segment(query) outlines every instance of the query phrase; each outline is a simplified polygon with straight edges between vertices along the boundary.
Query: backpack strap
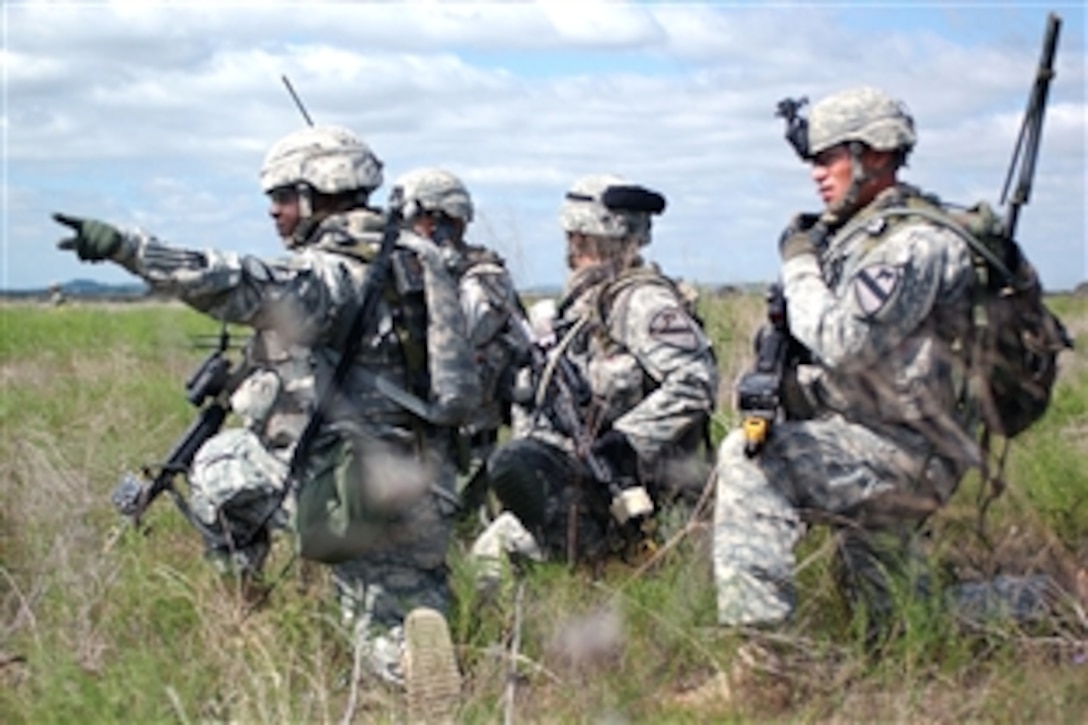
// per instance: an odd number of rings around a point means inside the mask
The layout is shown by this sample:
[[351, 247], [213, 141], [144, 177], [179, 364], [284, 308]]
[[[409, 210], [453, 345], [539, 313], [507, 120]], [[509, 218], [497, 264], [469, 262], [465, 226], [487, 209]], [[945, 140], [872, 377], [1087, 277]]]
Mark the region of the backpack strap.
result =
[[703, 321], [699, 316], [695, 308], [695, 299], [697, 295], [691, 291], [686, 291], [674, 281], [665, 275], [654, 264], [626, 269], [620, 273], [602, 289], [597, 298], [597, 309], [601, 321], [607, 329], [614, 315], [624, 315], [629, 297], [622, 294], [642, 285], [651, 284], [666, 288], [676, 299], [688, 314], [692, 316], [700, 327], [704, 327]]
[[875, 210], [872, 214], [847, 225], [841, 233], [845, 236], [856, 232], [858, 228], [876, 218], [887, 218], [920, 217], [928, 220], [953, 232], [967, 244], [971, 250], [1002, 276], [1007, 284], [1012, 282], [1013, 275], [1004, 262], [963, 225], [954, 219], [949, 213], [937, 210], [923, 201], [923, 205], [896, 206]]
[[[406, 292], [399, 289], [395, 272], [385, 277], [381, 295], [388, 306], [395, 335], [402, 350], [409, 390], [425, 401], [430, 394], [427, 342], [427, 315], [421, 288], [419, 292]], [[340, 233], [323, 235], [313, 248], [350, 257], [370, 265], [376, 258], [381, 248], [374, 241], [370, 228], [376, 215], [352, 215], [348, 220], [355, 230], [355, 234]], [[422, 452], [426, 435], [426, 422], [413, 415], [411, 425], [417, 449]], [[405, 260], [410, 260], [412, 252], [394, 248], [391, 258], [394, 267]]]
[[493, 274], [504, 272], [506, 268], [504, 258], [495, 251], [477, 245], [466, 245], [463, 252], [465, 275]]

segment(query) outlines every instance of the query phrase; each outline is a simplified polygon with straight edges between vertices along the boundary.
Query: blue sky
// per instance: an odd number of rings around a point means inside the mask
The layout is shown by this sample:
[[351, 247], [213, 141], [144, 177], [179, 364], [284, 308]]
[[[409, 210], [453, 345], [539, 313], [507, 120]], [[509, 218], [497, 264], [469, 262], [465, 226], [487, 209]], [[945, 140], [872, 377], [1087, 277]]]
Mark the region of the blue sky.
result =
[[773, 105], [784, 96], [818, 97], [851, 85], [874, 84], [903, 99], [915, 117], [921, 139], [903, 178], [957, 202], [997, 201], [1038, 59], [1048, 11], [1064, 20], [1032, 203], [1021, 213], [1020, 236], [1049, 287], [1069, 288], [1088, 278], [1085, 229], [1086, 109], [1085, 13], [1081, 3], [602, 3], [321, 3], [8, 2], [3, 5], [3, 210], [0, 288], [38, 287], [79, 277], [119, 283], [130, 278], [112, 265], [84, 265], [53, 248], [62, 231], [48, 216], [56, 210], [144, 228], [174, 243], [272, 256], [282, 253], [255, 179], [264, 153], [275, 140], [303, 124], [279, 77], [288, 74], [316, 121], [346, 125], [363, 136], [385, 163], [387, 184], [376, 196], [382, 202], [396, 176], [420, 165], [442, 165], [465, 178], [479, 209], [470, 236], [504, 253], [520, 286], [555, 285], [563, 280], [563, 243], [556, 216], [564, 190], [581, 175], [611, 171], [661, 191], [669, 200], [648, 252], [668, 272], [702, 283], [766, 281], [777, 275], [776, 238], [792, 213], [819, 207], [809, 176], [784, 141]]

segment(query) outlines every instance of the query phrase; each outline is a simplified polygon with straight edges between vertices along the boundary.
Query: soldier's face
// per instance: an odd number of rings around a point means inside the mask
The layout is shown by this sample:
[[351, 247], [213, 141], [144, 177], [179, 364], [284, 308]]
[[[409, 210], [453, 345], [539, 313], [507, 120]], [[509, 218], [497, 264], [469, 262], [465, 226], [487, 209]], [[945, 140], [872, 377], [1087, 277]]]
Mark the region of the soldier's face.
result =
[[813, 157], [811, 174], [820, 196], [826, 207], [833, 208], [844, 200], [851, 184], [851, 159], [847, 146], [843, 144], [829, 148]]
[[[841, 210], [853, 183], [853, 164], [848, 145], [844, 144], [827, 149], [812, 159], [812, 177], [817, 186], [819, 195], [828, 209]], [[861, 175], [855, 198], [851, 200], [852, 210], [871, 203], [879, 192], [896, 182], [896, 166], [893, 153], [881, 152], [865, 147], [860, 152]]]
[[601, 259], [598, 248], [593, 239], [584, 234], [576, 232], [567, 232], [567, 263], [570, 270], [574, 271], [600, 263]]
[[270, 202], [269, 213], [273, 220], [278, 234], [283, 238], [289, 237], [295, 230], [301, 218], [299, 194], [296, 189], [288, 187], [282, 187], [271, 191], [268, 194]]
[[432, 239], [435, 229], [435, 221], [431, 215], [424, 213], [414, 217], [409, 225], [410, 229], [421, 237], [428, 239]]

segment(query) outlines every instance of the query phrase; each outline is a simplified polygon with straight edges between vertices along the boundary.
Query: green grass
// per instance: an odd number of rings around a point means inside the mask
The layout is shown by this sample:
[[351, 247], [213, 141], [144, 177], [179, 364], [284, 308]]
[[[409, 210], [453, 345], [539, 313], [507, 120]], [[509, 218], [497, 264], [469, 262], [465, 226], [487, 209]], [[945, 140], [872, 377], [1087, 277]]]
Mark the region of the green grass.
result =
[[[45, 306], [28, 303], [0, 306], [0, 425], [0, 723], [136, 722], [392, 722], [403, 718], [403, 704], [383, 690], [351, 691], [352, 652], [331, 600], [327, 570], [317, 565], [291, 565], [265, 605], [252, 611], [243, 597], [202, 563], [199, 539], [165, 497], [150, 509], [145, 534], [122, 525], [107, 498], [122, 473], [159, 460], [195, 414], [183, 398], [182, 383], [208, 351], [193, 347], [194, 336], [218, 333], [215, 323], [174, 303]], [[596, 572], [549, 564], [520, 573], [492, 601], [479, 599], [465, 555], [471, 527], [464, 527], [449, 556], [455, 599], [450, 621], [465, 679], [462, 722], [583, 722], [914, 721], [1081, 722], [1088, 717], [1085, 622], [1071, 617], [1028, 631], [1009, 626], [967, 632], [930, 602], [902, 597], [900, 633], [878, 655], [865, 651], [863, 621], [850, 615], [834, 586], [830, 538], [815, 529], [798, 549], [800, 605], [796, 622], [781, 632], [763, 635], [791, 668], [788, 688], [769, 680], [752, 683], [743, 702], [691, 696], [694, 687], [732, 668], [738, 656], [739, 635], [716, 626], [707, 526], [697, 523], [646, 570], [616, 562]], [[1040, 424], [1014, 443], [1007, 472], [1010, 490], [993, 505], [979, 533], [977, 477], [969, 477], [946, 509], [932, 519], [932, 557], [942, 570], [967, 575], [1025, 571], [1071, 572], [1088, 564], [1088, 367], [1082, 361], [1088, 330], [1088, 299], [1066, 296], [1053, 300], [1081, 348], [1065, 356], [1052, 410]], [[722, 385], [714, 435], [719, 439], [735, 423], [729, 385], [750, 359], [749, 335], [763, 312], [759, 294], [703, 298], [700, 306], [717, 351]], [[289, 562], [289, 541], [279, 542], [269, 571], [278, 573]]]

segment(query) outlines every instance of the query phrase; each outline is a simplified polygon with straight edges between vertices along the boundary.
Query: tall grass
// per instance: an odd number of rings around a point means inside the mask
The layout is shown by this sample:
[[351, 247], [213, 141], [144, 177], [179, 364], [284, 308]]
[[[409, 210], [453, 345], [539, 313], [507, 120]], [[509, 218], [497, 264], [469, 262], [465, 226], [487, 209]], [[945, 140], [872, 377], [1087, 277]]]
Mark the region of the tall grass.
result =
[[[141, 533], [120, 522], [107, 498], [121, 473], [161, 458], [195, 412], [183, 399], [182, 383], [207, 351], [193, 348], [192, 337], [218, 332], [213, 322], [174, 304], [39, 306], [29, 303], [0, 307], [0, 696], [0, 721], [14, 723], [129, 722], [393, 722], [405, 718], [398, 696], [353, 680], [351, 645], [331, 602], [327, 570], [290, 562], [288, 541], [277, 544], [269, 571], [286, 571], [267, 601], [258, 607], [202, 563], [199, 540], [165, 498], [154, 504]], [[466, 678], [461, 718], [464, 722], [689, 722], [757, 720], [1083, 722], [1088, 716], [1088, 647], [1077, 611], [1029, 630], [1007, 625], [967, 630], [929, 602], [903, 598], [900, 634], [878, 656], [864, 648], [864, 626], [842, 605], [831, 571], [833, 540], [818, 531], [807, 537], [800, 552], [800, 611], [790, 628], [761, 635], [788, 664], [789, 679], [755, 681], [738, 701], [699, 687], [738, 660], [738, 633], [716, 627], [706, 522], [696, 521], [645, 567], [617, 562], [593, 571], [552, 564], [526, 569], [487, 601], [477, 595], [465, 554], [469, 529], [449, 553], [456, 602], [449, 618]], [[965, 576], [1045, 571], [1073, 578], [1088, 562], [1088, 447], [1085, 443], [1088, 371], [1079, 352], [1066, 355], [1053, 409], [1037, 427], [1013, 443], [1007, 490], [980, 528], [976, 503], [981, 484], [972, 477], [931, 524], [934, 557], [944, 570]], [[723, 381], [716, 437], [733, 425], [730, 385], [750, 359], [749, 338], [763, 311], [758, 294], [704, 298], [703, 313], [716, 348]], [[1083, 348], [1088, 327], [1088, 301], [1066, 296], [1054, 301]]]

